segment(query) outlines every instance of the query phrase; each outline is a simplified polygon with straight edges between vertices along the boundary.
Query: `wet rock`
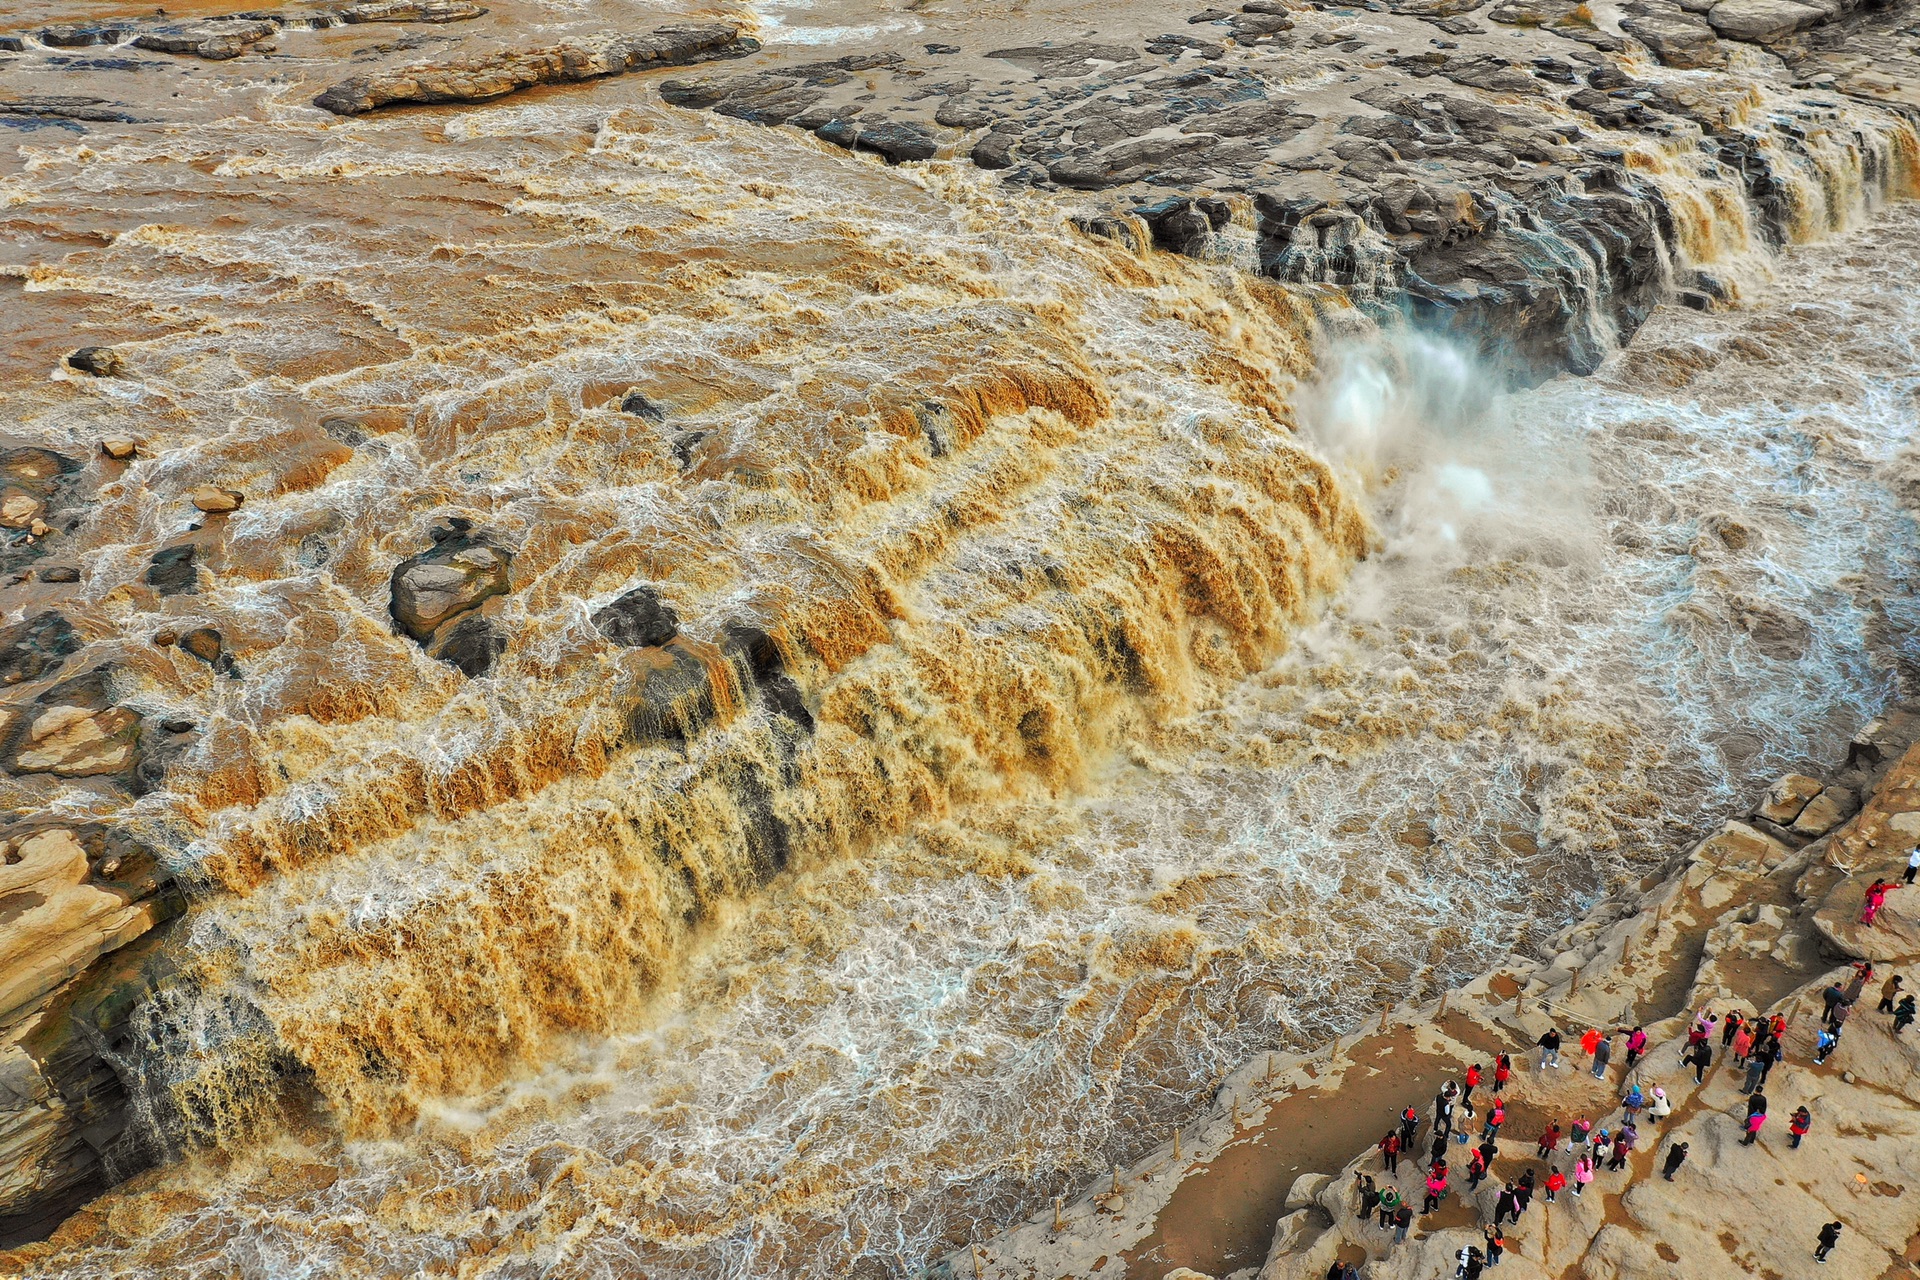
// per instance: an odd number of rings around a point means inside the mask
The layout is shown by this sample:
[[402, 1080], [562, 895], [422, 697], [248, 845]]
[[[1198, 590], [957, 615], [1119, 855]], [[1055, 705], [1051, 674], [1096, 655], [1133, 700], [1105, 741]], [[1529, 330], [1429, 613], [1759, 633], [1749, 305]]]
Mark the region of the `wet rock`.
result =
[[30, 95], [24, 97], [0, 102], [0, 116], [31, 117], [105, 123], [133, 123], [138, 118], [104, 99], [69, 95]]
[[664, 422], [666, 415], [665, 411], [638, 390], [631, 390], [620, 401], [620, 411], [654, 423]]
[[62, 476], [79, 469], [80, 463], [48, 449], [29, 446], [15, 449], [0, 454], [0, 475], [36, 493], [44, 495], [50, 492]]
[[167, 24], [143, 30], [132, 42], [135, 47], [164, 53], [189, 55], [212, 61], [228, 60], [240, 56], [277, 33], [278, 25], [269, 20], [235, 17]]
[[643, 650], [641, 672], [634, 687], [626, 695], [626, 741], [636, 745], [666, 742], [684, 742], [715, 718], [716, 708], [713, 693], [713, 673], [700, 652], [684, 640], [675, 639], [660, 647]]
[[985, 56], [1014, 63], [1042, 78], [1076, 78], [1092, 74], [1101, 63], [1126, 64], [1142, 58], [1141, 52], [1126, 46], [1085, 43], [1074, 43], [1060, 46], [1034, 46], [1007, 48], [988, 52]]
[[471, 522], [457, 517], [433, 531], [434, 548], [401, 562], [392, 573], [390, 613], [404, 632], [425, 646], [439, 627], [491, 597], [507, 593], [512, 553], [472, 533]]
[[129, 904], [125, 896], [92, 885], [89, 853], [72, 830], [55, 828], [7, 841], [5, 861], [0, 864], [0, 897], [18, 905], [0, 917], [0, 1018], [57, 988], [105, 952], [117, 948], [153, 927], [156, 912], [140, 904]]
[[145, 582], [164, 596], [194, 592], [198, 584], [197, 548], [190, 544], [162, 549], [153, 556], [143, 577]]
[[1096, 189], [1147, 179], [1156, 173], [1174, 167], [1200, 166], [1220, 140], [1210, 133], [1188, 136], [1144, 138], [1094, 153], [1077, 152], [1049, 166], [1048, 175], [1061, 185], [1081, 189]]
[[239, 672], [234, 659], [224, 648], [224, 638], [219, 630], [208, 627], [191, 629], [179, 636], [178, 643], [180, 648], [206, 663], [218, 673], [233, 678], [238, 678]]
[[1772, 43], [1826, 20], [1827, 14], [1820, 9], [1788, 0], [1721, 0], [1706, 12], [1706, 20], [1718, 34], [1726, 38], [1759, 43]]
[[1247, 13], [1232, 18], [1228, 25], [1240, 43], [1250, 43], [1285, 32], [1291, 31], [1294, 26], [1292, 19], [1283, 15], [1263, 13]]
[[43, 773], [72, 778], [130, 773], [136, 763], [141, 717], [137, 711], [113, 704], [109, 670], [98, 669], [56, 686], [12, 718], [1, 763], [15, 774]]
[[1622, 18], [1620, 28], [1641, 41], [1663, 65], [1683, 69], [1692, 69], [1723, 66], [1727, 55], [1716, 40], [1714, 29], [1703, 19], [1673, 6], [1656, 8], [1644, 4], [1631, 7], [1633, 16]]
[[656, 589], [650, 586], [642, 586], [626, 593], [593, 613], [592, 620], [596, 628], [611, 642], [626, 647], [647, 647], [664, 645], [678, 634], [678, 615], [670, 605], [661, 600]]
[[1758, 812], [1759, 816], [1779, 826], [1790, 826], [1811, 800], [1821, 792], [1823, 785], [1819, 780], [1800, 774], [1787, 774], [1774, 783]]
[[439, 64], [423, 64], [349, 79], [326, 90], [315, 99], [315, 104], [337, 114], [358, 114], [392, 104], [475, 102], [491, 100], [538, 84], [577, 82], [643, 68], [664, 68], [740, 56], [758, 49], [758, 43], [726, 24], [667, 26], [642, 35], [613, 35], [530, 50], [509, 50], [471, 55]]
[[971, 152], [971, 160], [982, 169], [999, 170], [1010, 168], [1014, 164], [1010, 149], [1020, 141], [1019, 134], [1004, 132], [990, 132], [977, 141]]
[[108, 458], [118, 461], [130, 460], [137, 455], [138, 445], [135, 440], [125, 437], [106, 437], [101, 442], [101, 452]]
[[757, 689], [769, 710], [786, 718], [803, 731], [812, 732], [815, 722], [797, 685], [786, 672], [779, 647], [765, 631], [744, 623], [730, 622], [723, 629], [723, 648], [741, 676], [744, 687]]
[[372, 0], [372, 2], [352, 4], [339, 11], [340, 20], [349, 24], [398, 22], [442, 24], [475, 19], [489, 13], [487, 8], [462, 0]]
[[124, 365], [121, 357], [112, 347], [90, 346], [79, 349], [67, 356], [66, 362], [70, 367], [97, 377], [108, 377], [117, 376], [124, 372]]
[[118, 44], [137, 29], [133, 24], [125, 22], [58, 23], [42, 28], [38, 35], [41, 42], [55, 48], [79, 48]]
[[38, 679], [58, 671], [66, 658], [80, 648], [80, 641], [67, 619], [57, 612], [44, 611], [16, 624], [0, 629], [0, 686], [9, 686]]
[[178, 891], [151, 853], [121, 833], [92, 827], [44, 827], [0, 834], [0, 897], [11, 909], [0, 914], [0, 1028], [0, 1106], [0, 1148], [8, 1157], [0, 1172], [0, 1232], [13, 1237], [44, 1235], [80, 1201], [110, 1182], [108, 1164], [122, 1177], [153, 1163], [124, 1138], [134, 1114], [126, 1082], [113, 1067], [129, 1044], [129, 1021], [150, 988], [146, 968], [165, 924], [184, 908]]
[[209, 484], [196, 487], [189, 496], [192, 503], [197, 509], [210, 514], [224, 514], [238, 509], [245, 497], [239, 492]]
[[507, 647], [507, 636], [491, 619], [476, 611], [467, 611], [437, 630], [426, 647], [429, 656], [450, 663], [472, 679], [486, 675]]
[[50, 566], [40, 570], [37, 575], [40, 581], [51, 584], [71, 584], [79, 582], [81, 577], [79, 570], [73, 566]]
[[997, 117], [995, 112], [982, 104], [964, 97], [951, 97], [936, 112], [935, 121], [945, 127], [966, 130], [984, 128], [994, 123]]
[[43, 500], [19, 488], [0, 489], [0, 527], [19, 529], [26, 529], [38, 522], [45, 510], [45, 504]]
[[937, 154], [938, 144], [931, 134], [919, 126], [904, 122], [835, 119], [819, 127], [815, 132], [821, 139], [850, 150], [867, 151], [882, 155], [890, 164], [931, 159]]
[[1734, 601], [1736, 619], [1741, 628], [1750, 636], [1759, 650], [1768, 657], [1785, 661], [1796, 660], [1804, 654], [1812, 638], [1812, 628], [1805, 619], [1760, 601], [1748, 599]]

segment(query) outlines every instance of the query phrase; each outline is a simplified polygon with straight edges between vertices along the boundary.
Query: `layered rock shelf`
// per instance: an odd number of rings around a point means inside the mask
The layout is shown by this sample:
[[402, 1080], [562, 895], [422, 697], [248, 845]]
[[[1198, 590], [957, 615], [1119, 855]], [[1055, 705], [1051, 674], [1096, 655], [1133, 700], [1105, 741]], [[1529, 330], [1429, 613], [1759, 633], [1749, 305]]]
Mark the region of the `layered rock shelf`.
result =
[[[1542, 1185], [1553, 1167], [1571, 1180], [1573, 1156], [1564, 1146], [1542, 1161], [1535, 1140], [1553, 1124], [1564, 1133], [1576, 1116], [1617, 1131], [1626, 1090], [1663, 1088], [1673, 1114], [1639, 1119], [1640, 1140], [1623, 1171], [1600, 1169], [1582, 1197], [1565, 1191], [1506, 1228], [1503, 1276], [1806, 1275], [1821, 1227], [1840, 1221], [1835, 1275], [1902, 1275], [1920, 1248], [1920, 1207], [1908, 1193], [1920, 1177], [1920, 1033], [1899, 1034], [1875, 1005], [1887, 977], [1920, 973], [1920, 902], [1896, 890], [1871, 925], [1862, 923], [1862, 895], [1872, 880], [1900, 881], [1920, 828], [1920, 711], [1901, 707], [1865, 728], [1832, 778], [1785, 777], [1755, 806], [1697, 844], [1665, 875], [1596, 909], [1553, 939], [1546, 961], [1515, 956], [1434, 1000], [1404, 1005], [1316, 1053], [1258, 1057], [1224, 1079], [1211, 1109], [1149, 1155], [1078, 1198], [943, 1262], [950, 1276], [1314, 1280], [1345, 1262], [1369, 1280], [1420, 1280], [1451, 1273], [1463, 1248], [1481, 1247], [1503, 1186], [1531, 1168]], [[1435, 1213], [1417, 1213], [1405, 1242], [1358, 1210], [1361, 1177], [1396, 1183], [1415, 1210], [1422, 1208], [1427, 1122], [1392, 1176], [1374, 1146], [1410, 1104], [1426, 1119], [1440, 1087], [1504, 1051], [1514, 1062], [1498, 1156], [1477, 1190], [1466, 1188], [1467, 1145], [1458, 1145], [1450, 1191]], [[1679, 1061], [1697, 1015], [1784, 1016], [1785, 1057], [1765, 1080], [1771, 1120], [1754, 1146], [1742, 1145], [1748, 1093], [1717, 1031], [1703, 1084]], [[1813, 1062], [1828, 987], [1847, 985], [1863, 960], [1877, 966], [1828, 1058]], [[1589, 1026], [1612, 1036], [1616, 1054], [1600, 1079], [1577, 1044]], [[1479, 1142], [1490, 1103], [1490, 1078], [1459, 1127]], [[1552, 1027], [1565, 1036], [1559, 1066], [1542, 1068], [1537, 1040]], [[1635, 1026], [1649, 1034], [1644, 1058], [1629, 1072], [1620, 1045]], [[1786, 1119], [1801, 1105], [1812, 1114], [1811, 1135], [1792, 1147]], [[1677, 1143], [1688, 1149], [1671, 1182], [1659, 1175]]]

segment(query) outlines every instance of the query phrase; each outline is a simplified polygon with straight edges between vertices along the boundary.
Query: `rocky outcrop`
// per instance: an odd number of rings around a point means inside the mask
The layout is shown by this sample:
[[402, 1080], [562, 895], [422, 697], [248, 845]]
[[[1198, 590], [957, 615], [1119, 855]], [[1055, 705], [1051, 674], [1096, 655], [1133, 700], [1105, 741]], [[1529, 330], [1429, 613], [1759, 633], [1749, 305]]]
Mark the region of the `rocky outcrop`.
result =
[[1772, 43], [1828, 20], [1828, 14], [1821, 9], [1787, 0], [1722, 0], [1706, 13], [1706, 20], [1718, 34], [1725, 38], [1756, 43]]
[[[1764, 41], [1848, 14], [1781, 0], [1724, 0], [1718, 5], [1636, 0], [1625, 7], [1617, 36], [1574, 0], [1510, 0], [1492, 7], [1414, 0], [1353, 20], [1352, 11], [1323, 3], [1195, 12], [1184, 31], [1128, 41], [1087, 36], [957, 56], [905, 47], [821, 60], [770, 49], [743, 73], [670, 78], [660, 86], [667, 102], [764, 124], [797, 126], [834, 145], [880, 153], [890, 164], [958, 154], [1022, 187], [1107, 195], [1106, 207], [1074, 219], [1092, 234], [1245, 267], [1288, 282], [1335, 286], [1379, 313], [1407, 312], [1513, 360], [1522, 376], [1591, 369], [1666, 296], [1710, 308], [1728, 293], [1710, 274], [1664, 275], [1683, 237], [1661, 186], [1623, 159], [1632, 141], [1692, 138], [1722, 154], [1770, 237], [1783, 239], [1794, 222], [1790, 193], [1808, 181], [1750, 112], [1751, 71], [1706, 80], [1698, 73], [1726, 66], [1729, 40]], [[1897, 170], [1890, 133], [1907, 127], [1887, 116], [1885, 137], [1869, 137], [1843, 123], [1838, 104], [1801, 86], [1798, 100], [1769, 106], [1795, 115], [1794, 130], [1844, 129], [1882, 174]], [[1669, 76], [1626, 54], [1633, 40], [1683, 75]], [[1770, 87], [1792, 95], [1787, 76]]]
[[473, 102], [491, 100], [535, 85], [577, 82], [642, 69], [665, 68], [740, 56], [758, 48], [758, 44], [727, 24], [667, 26], [642, 35], [611, 35], [538, 49], [500, 51], [357, 77], [332, 86], [315, 99], [315, 104], [336, 114], [352, 115], [395, 104]]
[[[1012, 1228], [945, 1266], [992, 1280], [1039, 1274], [1092, 1275], [1225, 1275], [1228, 1268], [1166, 1270], [1233, 1252], [1209, 1231], [1244, 1234], [1256, 1265], [1232, 1273], [1264, 1280], [1319, 1280], [1335, 1261], [1361, 1263], [1371, 1280], [1421, 1280], [1450, 1273], [1462, 1248], [1482, 1246], [1501, 1187], [1525, 1171], [1571, 1170], [1569, 1152], [1538, 1159], [1535, 1136], [1579, 1116], [1616, 1130], [1628, 1081], [1663, 1089], [1672, 1114], [1639, 1116], [1640, 1142], [1622, 1171], [1601, 1170], [1583, 1197], [1566, 1192], [1507, 1227], [1500, 1275], [1609, 1277], [1805, 1273], [1822, 1223], [1843, 1222], [1836, 1274], [1894, 1275], [1920, 1228], [1920, 1208], [1899, 1192], [1913, 1183], [1920, 1040], [1871, 1010], [1884, 978], [1920, 967], [1920, 905], [1895, 893], [1872, 926], [1860, 922], [1862, 889], [1875, 875], [1893, 879], [1920, 832], [1920, 754], [1910, 713], [1900, 709], [1862, 732], [1846, 765], [1823, 783], [1799, 775], [1781, 780], [1759, 808], [1776, 813], [1828, 792], [1868, 795], [1857, 815], [1819, 839], [1733, 821], [1697, 844], [1659, 885], [1603, 904], [1551, 940], [1538, 961], [1513, 957], [1433, 1002], [1404, 1006], [1314, 1054], [1266, 1056], [1228, 1075], [1212, 1107], [1169, 1142], [1079, 1200]], [[1501, 1051], [1513, 1055], [1514, 1075], [1504, 1094], [1508, 1117], [1489, 1178], [1474, 1189], [1457, 1173], [1438, 1211], [1418, 1214], [1404, 1243], [1357, 1210], [1359, 1178], [1395, 1183], [1419, 1210], [1425, 1159], [1403, 1154], [1396, 1179], [1372, 1147], [1400, 1108], [1412, 1103], [1426, 1119], [1439, 1086]], [[1695, 1013], [1733, 1011], [1786, 1018], [1786, 1056], [1765, 1081], [1771, 1118], [1757, 1144], [1741, 1144], [1748, 1095], [1719, 1035], [1703, 1084], [1678, 1060]], [[1847, 983], [1858, 958], [1883, 965], [1854, 1006], [1837, 1050], [1823, 1063], [1811, 1061], [1827, 986]], [[1638, 1025], [1650, 1040], [1635, 1072], [1617, 1054], [1603, 1082], [1576, 1045], [1587, 1026], [1621, 1036]], [[1288, 1181], [1271, 1218], [1236, 1223], [1270, 1166], [1297, 1168], [1303, 1148], [1321, 1149], [1329, 1132], [1349, 1137]], [[1565, 1036], [1559, 1069], [1541, 1068], [1537, 1040], [1551, 1026]], [[1804, 1104], [1813, 1132], [1799, 1148], [1789, 1145], [1786, 1117]], [[1656, 1175], [1679, 1143], [1687, 1152], [1672, 1181]], [[1464, 1127], [1481, 1136], [1485, 1093]], [[1423, 1124], [1412, 1150], [1427, 1151], [1431, 1123]]]
[[153, 944], [158, 926], [178, 915], [184, 903], [165, 871], [146, 847], [114, 830], [50, 826], [0, 836], [0, 1153], [0, 1241], [38, 1235], [81, 1199], [107, 1185], [109, 1161], [119, 1177], [140, 1167], [143, 1153], [130, 1129], [132, 1114], [124, 1054], [134, 1008], [156, 980]]
[[178, 23], [170, 23], [143, 30], [131, 41], [135, 47], [165, 53], [189, 55], [212, 61], [228, 60], [250, 51], [278, 33], [279, 26], [275, 21], [250, 17], [225, 17]]
[[137, 118], [118, 106], [104, 99], [79, 95], [31, 95], [16, 99], [0, 101], [0, 116], [59, 119], [100, 123], [133, 123]]
[[347, 24], [375, 23], [419, 23], [442, 24], [476, 19], [489, 13], [485, 7], [462, 0], [373, 0], [367, 3], [352, 4], [339, 11], [339, 18]]

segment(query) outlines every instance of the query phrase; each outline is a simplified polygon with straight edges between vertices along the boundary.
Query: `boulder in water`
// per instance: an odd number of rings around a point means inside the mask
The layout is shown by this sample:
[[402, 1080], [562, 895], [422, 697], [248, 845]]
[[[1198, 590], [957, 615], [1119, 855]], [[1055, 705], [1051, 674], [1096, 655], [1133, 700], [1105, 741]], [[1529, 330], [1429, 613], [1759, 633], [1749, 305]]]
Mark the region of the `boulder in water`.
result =
[[45, 501], [16, 487], [0, 490], [0, 527], [20, 529], [29, 528], [38, 522], [45, 509]]
[[507, 639], [495, 622], [476, 611], [488, 599], [508, 593], [513, 553], [490, 542], [485, 534], [475, 534], [471, 521], [456, 517], [432, 530], [433, 548], [400, 563], [392, 574], [390, 612], [398, 626], [435, 658], [454, 665], [471, 678], [486, 674], [506, 647]]
[[0, 687], [32, 681], [57, 672], [66, 658], [79, 649], [80, 643], [69, 621], [57, 612], [45, 611], [12, 626], [0, 629]]
[[490, 597], [507, 593], [512, 554], [471, 532], [471, 522], [457, 518], [433, 531], [435, 546], [398, 564], [391, 577], [391, 616], [409, 636], [425, 646], [439, 627]]
[[95, 377], [116, 377], [124, 371], [124, 363], [114, 348], [105, 346], [87, 346], [79, 349], [67, 356], [66, 362], [70, 367]]
[[233, 657], [224, 647], [224, 639], [221, 632], [211, 627], [200, 627], [188, 631], [180, 635], [177, 642], [180, 648], [206, 663], [218, 673], [233, 678], [238, 678], [240, 673]]
[[655, 423], [664, 422], [666, 415], [664, 409], [652, 401], [643, 393], [636, 389], [628, 392], [620, 402], [621, 411]]
[[651, 586], [640, 586], [592, 613], [592, 620], [597, 629], [611, 642], [626, 647], [650, 647], [664, 645], [678, 634], [678, 616], [672, 606], [661, 600], [657, 590]]
[[197, 548], [190, 544], [161, 549], [151, 559], [143, 580], [162, 595], [173, 595], [193, 592], [198, 586]]
[[469, 610], [438, 629], [426, 647], [430, 657], [452, 664], [471, 679], [486, 675], [507, 646], [507, 637], [494, 621], [477, 610]]
[[880, 155], [890, 164], [931, 159], [938, 151], [938, 143], [924, 128], [908, 122], [834, 119], [814, 130], [819, 138], [850, 150], [867, 151]]
[[210, 484], [204, 484], [195, 488], [190, 495], [191, 502], [198, 510], [211, 514], [225, 514], [237, 509], [244, 502], [244, 496], [237, 491]]

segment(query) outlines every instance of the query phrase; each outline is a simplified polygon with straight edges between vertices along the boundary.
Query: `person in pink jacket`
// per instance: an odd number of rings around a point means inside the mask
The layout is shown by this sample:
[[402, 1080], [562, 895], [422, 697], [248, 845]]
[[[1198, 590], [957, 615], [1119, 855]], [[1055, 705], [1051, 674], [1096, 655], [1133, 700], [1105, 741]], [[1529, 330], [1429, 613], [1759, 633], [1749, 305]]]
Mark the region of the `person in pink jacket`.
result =
[[1584, 1192], [1584, 1187], [1594, 1179], [1594, 1166], [1590, 1158], [1583, 1154], [1576, 1160], [1574, 1168], [1574, 1196], [1579, 1196]]
[[1892, 882], [1877, 878], [1866, 891], [1864, 898], [1864, 907], [1860, 923], [1871, 926], [1875, 917], [1884, 904], [1888, 893], [1899, 886]]
[[1743, 1023], [1733, 1036], [1731, 1047], [1734, 1064], [1743, 1068], [1754, 1043], [1753, 1031], [1749, 1025]]

